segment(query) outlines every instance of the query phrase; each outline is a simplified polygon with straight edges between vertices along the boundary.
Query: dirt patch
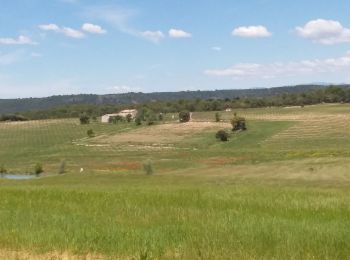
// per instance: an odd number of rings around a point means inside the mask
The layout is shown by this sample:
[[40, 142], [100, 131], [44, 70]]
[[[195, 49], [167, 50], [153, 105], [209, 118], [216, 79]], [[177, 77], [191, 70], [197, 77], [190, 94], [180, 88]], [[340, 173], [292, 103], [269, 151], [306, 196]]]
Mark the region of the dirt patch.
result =
[[48, 260], [46, 259], [55, 260], [103, 260], [112, 259], [105, 256], [95, 254], [79, 255], [81, 256], [70, 254], [72, 253], [64, 252], [53, 252], [42, 254], [36, 254], [31, 252], [21, 251], [0, 250], [0, 259], [15, 260]]
[[98, 143], [125, 143], [158, 144], [169, 144], [183, 140], [186, 137], [209, 129], [230, 127], [231, 126], [227, 123], [201, 122], [188, 122], [190, 123], [174, 124], [165, 124], [147, 127], [134, 130], [124, 133], [120, 133], [112, 136], [95, 139]]

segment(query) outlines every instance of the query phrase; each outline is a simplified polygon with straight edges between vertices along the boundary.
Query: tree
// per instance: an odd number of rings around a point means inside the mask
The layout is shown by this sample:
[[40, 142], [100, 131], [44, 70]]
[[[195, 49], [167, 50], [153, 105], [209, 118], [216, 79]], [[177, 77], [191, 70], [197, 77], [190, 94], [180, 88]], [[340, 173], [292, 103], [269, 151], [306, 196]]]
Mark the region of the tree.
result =
[[36, 176], [38, 176], [42, 173], [44, 172], [42, 164], [38, 163], [37, 163], [34, 168], [34, 172]]
[[3, 175], [7, 173], [7, 169], [3, 166], [5, 165], [0, 165], [0, 174], [2, 178], [3, 176]]
[[90, 138], [94, 137], [95, 135], [94, 131], [92, 129], [88, 129], [90, 130], [87, 130], [87, 136]]
[[85, 124], [89, 124], [90, 122], [90, 117], [88, 115], [84, 114], [85, 115], [81, 115], [79, 119], [80, 119], [80, 124], [84, 125]]
[[66, 162], [67, 161], [63, 160], [60, 165], [58, 173], [60, 174], [64, 174], [66, 171]]
[[127, 114], [126, 116], [126, 120], [129, 124], [132, 120], [132, 115], [131, 114]]
[[122, 116], [118, 115], [114, 116], [113, 116], [109, 118], [109, 123], [117, 124], [115, 123], [119, 122], [122, 122], [124, 119]]
[[182, 123], [189, 122], [191, 118], [190, 113], [191, 112], [185, 111], [181, 111], [179, 114], [179, 121]]
[[228, 141], [229, 135], [225, 130], [219, 130], [216, 134], [216, 138], [220, 140], [221, 141], [225, 142]]
[[237, 114], [236, 113], [233, 119], [231, 119], [232, 131], [243, 131], [247, 130], [246, 125], [246, 123], [245, 118], [237, 116]]
[[139, 126], [142, 124], [142, 121], [140, 117], [136, 117], [135, 119], [135, 123], [138, 127]]
[[220, 122], [221, 120], [221, 116], [217, 111], [215, 114], [215, 120], [216, 122]]

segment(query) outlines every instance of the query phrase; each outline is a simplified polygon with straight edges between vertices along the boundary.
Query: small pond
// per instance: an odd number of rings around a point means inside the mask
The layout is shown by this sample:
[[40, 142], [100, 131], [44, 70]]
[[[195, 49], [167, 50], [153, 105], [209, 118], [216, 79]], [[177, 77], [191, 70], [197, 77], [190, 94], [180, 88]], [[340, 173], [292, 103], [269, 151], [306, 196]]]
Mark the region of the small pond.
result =
[[27, 180], [36, 178], [36, 176], [35, 175], [31, 175], [15, 174], [3, 174], [5, 175], [1, 175], [0, 178], [14, 180]]

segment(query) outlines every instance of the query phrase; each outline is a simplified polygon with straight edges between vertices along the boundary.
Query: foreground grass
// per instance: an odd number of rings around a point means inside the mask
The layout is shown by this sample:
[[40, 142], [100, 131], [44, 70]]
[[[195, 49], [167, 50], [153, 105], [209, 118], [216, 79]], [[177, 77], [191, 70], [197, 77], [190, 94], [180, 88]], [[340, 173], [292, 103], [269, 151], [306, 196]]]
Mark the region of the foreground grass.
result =
[[346, 259], [350, 254], [349, 209], [350, 193], [348, 187], [326, 187], [318, 185], [304, 185], [302, 181], [293, 185], [284, 184], [276, 185], [266, 182], [248, 184], [232, 178], [230, 182], [195, 177], [153, 176], [129, 175], [98, 175], [78, 176], [53, 177], [21, 183], [8, 181], [1, 181], [0, 199], [0, 247], [9, 250], [29, 249], [38, 253], [58, 251], [66, 251], [80, 255], [94, 253], [117, 257], [139, 257], [146, 254], [153, 258], [193, 258], [288, 259]]

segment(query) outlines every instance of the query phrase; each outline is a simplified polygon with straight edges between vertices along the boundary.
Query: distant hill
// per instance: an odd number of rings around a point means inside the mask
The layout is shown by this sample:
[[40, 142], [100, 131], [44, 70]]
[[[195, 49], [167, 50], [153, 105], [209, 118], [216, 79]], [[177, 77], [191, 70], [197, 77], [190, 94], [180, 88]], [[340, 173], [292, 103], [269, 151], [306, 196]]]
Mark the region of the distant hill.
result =
[[[0, 99], [0, 114], [4, 114], [28, 111], [37, 110], [44, 110], [65, 105], [84, 104], [102, 105], [113, 104], [119, 105], [128, 104], [135, 104], [156, 101], [169, 101], [183, 99], [218, 99], [252, 97], [263, 97], [279, 95], [286, 93], [297, 93], [320, 89], [323, 89], [331, 85], [317, 84], [311, 84], [307, 85], [288, 86], [272, 88], [250, 89], [215, 90], [213, 91], [191, 91], [171, 92], [137, 93], [113, 94], [100, 95], [90, 94], [68, 95], [63, 95], [40, 98], [7, 99]], [[344, 85], [340, 85], [340, 87], [350, 87], [350, 85]]]

